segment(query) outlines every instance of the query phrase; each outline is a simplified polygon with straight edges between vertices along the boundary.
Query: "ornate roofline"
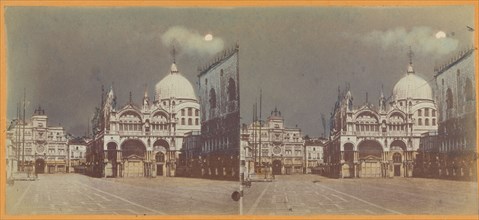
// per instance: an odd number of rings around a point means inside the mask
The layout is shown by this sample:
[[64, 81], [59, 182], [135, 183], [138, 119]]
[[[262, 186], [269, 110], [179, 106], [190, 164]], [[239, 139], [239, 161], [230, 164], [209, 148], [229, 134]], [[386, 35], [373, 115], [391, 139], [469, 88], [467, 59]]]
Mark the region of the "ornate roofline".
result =
[[473, 54], [474, 49], [472, 46], [472, 48], [460, 51], [457, 55], [453, 57], [448, 61], [446, 61], [446, 63], [438, 67], [436, 67], [434, 68], [435, 76], [436, 77], [452, 67], [453, 66], [460, 62], [472, 54]]
[[198, 77], [204, 74], [213, 68], [217, 66], [222, 63], [229, 58], [239, 51], [239, 46], [240, 45], [236, 44], [232, 48], [224, 50], [223, 53], [218, 53], [215, 58], [206, 65], [201, 67], [198, 67], [198, 71], [199, 71]]

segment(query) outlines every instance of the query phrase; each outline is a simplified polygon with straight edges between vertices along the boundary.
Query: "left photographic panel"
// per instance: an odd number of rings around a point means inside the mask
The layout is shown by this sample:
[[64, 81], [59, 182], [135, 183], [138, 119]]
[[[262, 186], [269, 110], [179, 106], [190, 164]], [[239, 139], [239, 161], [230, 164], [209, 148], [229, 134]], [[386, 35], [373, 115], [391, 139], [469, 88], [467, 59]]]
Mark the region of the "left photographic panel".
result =
[[[213, 32], [218, 28], [204, 26], [215, 17], [228, 12], [221, 10], [188, 8], [48, 7], [6, 7], [5, 19], [6, 27], [7, 81], [6, 186], [6, 212], [7, 216], [65, 215], [239, 215], [240, 175], [240, 97], [239, 46], [232, 33]], [[191, 21], [185, 25], [184, 18], [193, 18], [209, 12], [215, 12], [203, 22]]]

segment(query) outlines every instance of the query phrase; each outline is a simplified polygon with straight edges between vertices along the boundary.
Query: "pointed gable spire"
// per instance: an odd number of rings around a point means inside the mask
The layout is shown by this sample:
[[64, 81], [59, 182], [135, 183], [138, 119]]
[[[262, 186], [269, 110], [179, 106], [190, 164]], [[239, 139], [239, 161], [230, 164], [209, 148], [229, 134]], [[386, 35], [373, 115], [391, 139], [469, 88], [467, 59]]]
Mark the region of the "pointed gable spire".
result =
[[113, 83], [110, 87], [110, 89], [107, 95], [106, 104], [109, 107], [107, 108], [111, 108], [114, 109], [116, 106], [116, 97], [114, 93], [113, 87]]
[[149, 101], [148, 92], [148, 88], [147, 84], [145, 84], [145, 88], [143, 102], [143, 108], [146, 109], [149, 107]]
[[407, 71], [408, 75], [410, 73], [414, 73], [413, 64], [412, 65], [412, 60], [414, 53], [412, 51], [411, 47], [409, 47], [408, 58], [409, 56], [409, 65]]
[[129, 104], [130, 104], [134, 103], [132, 101], [132, 93], [130, 90], [129, 95]]
[[172, 49], [170, 53], [172, 57], [172, 62], [173, 60], [170, 70], [170, 74], [177, 73], [178, 73], [178, 70], [176, 64], [176, 56], [177, 52], [175, 47], [176, 46], [172, 45]]
[[380, 96], [382, 98], [384, 98], [384, 87], [382, 83], [381, 87], [381, 91]]
[[172, 49], [171, 53], [174, 65], [176, 62], [176, 49], [174, 45], [172, 45]]
[[170, 74], [178, 73], [179, 72], [175, 63], [172, 63], [170, 70]]
[[147, 99], [148, 97], [148, 86], [146, 83], [145, 85], [144, 98]]
[[386, 99], [384, 95], [384, 88], [382, 84], [381, 89], [381, 93], [379, 101], [379, 109], [382, 113], [383, 112], [386, 110]]
[[109, 98], [110, 97], [114, 97], [113, 84], [112, 86], [111, 84], [110, 89], [107, 96]]

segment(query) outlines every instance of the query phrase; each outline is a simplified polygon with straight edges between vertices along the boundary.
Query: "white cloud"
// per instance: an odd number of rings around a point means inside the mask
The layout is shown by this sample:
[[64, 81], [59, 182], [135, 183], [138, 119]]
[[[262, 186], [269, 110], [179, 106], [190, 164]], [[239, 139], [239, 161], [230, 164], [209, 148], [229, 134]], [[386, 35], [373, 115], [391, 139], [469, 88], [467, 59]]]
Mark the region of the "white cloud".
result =
[[178, 47], [180, 51], [190, 55], [213, 55], [223, 50], [224, 46], [224, 42], [220, 37], [214, 36], [212, 40], [208, 41], [205, 40], [204, 36], [195, 30], [191, 30], [181, 26], [174, 26], [169, 28], [166, 32], [162, 34], [161, 38], [162, 42], [165, 46], [170, 46], [173, 44]]
[[420, 27], [414, 27], [409, 31], [402, 27], [397, 27], [397, 28], [384, 31], [375, 30], [362, 37], [363, 41], [369, 44], [378, 44], [384, 49], [388, 49], [394, 47], [407, 47], [411, 46], [415, 54], [422, 55], [444, 55], [454, 51], [458, 47], [459, 41], [450, 37], [436, 38], [436, 33], [440, 30], [434, 30], [429, 27], [422, 26]]

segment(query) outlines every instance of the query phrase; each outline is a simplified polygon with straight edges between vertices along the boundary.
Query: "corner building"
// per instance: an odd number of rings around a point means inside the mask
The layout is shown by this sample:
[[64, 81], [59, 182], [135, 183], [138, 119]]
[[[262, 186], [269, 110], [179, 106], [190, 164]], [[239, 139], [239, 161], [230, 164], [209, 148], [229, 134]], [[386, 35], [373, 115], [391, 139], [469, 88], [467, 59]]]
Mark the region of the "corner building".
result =
[[87, 154], [87, 163], [90, 175], [102, 177], [176, 176], [179, 157], [185, 133], [200, 130], [199, 104], [193, 86], [178, 70], [175, 61], [171, 66], [169, 73], [155, 86], [156, 93], [154, 100], [151, 101], [146, 90], [141, 105], [137, 105], [132, 101], [131, 94], [129, 102], [121, 108], [116, 108], [116, 100], [112, 87], [106, 96], [101, 109], [98, 108], [93, 120], [94, 130], [94, 139], [88, 143]]
[[349, 87], [346, 92], [339, 95], [331, 115], [330, 126], [330, 140], [326, 143], [325, 158], [327, 165], [327, 172], [331, 177], [346, 178], [373, 177], [413, 177], [414, 162], [419, 146], [421, 134], [432, 131], [437, 131], [437, 112], [432, 90], [428, 82], [416, 74], [411, 62], [405, 74], [395, 85], [389, 102], [381, 91], [378, 108], [367, 102], [361, 106], [353, 107], [353, 97]]
[[199, 160], [200, 171], [202, 177], [218, 179], [239, 179], [240, 133], [240, 117], [239, 64], [239, 47], [237, 44], [234, 48], [226, 50], [221, 56], [216, 58], [214, 62], [202, 69], [198, 75], [201, 111], [201, 139], [202, 147]]
[[423, 163], [425, 172], [431, 174], [435, 177], [459, 179], [468, 179], [473, 180], [477, 179], [477, 163], [476, 126], [477, 122], [476, 115], [476, 93], [475, 66], [474, 62], [476, 57], [474, 48], [459, 52], [450, 62], [443, 64], [440, 68], [436, 68], [436, 98], [438, 105], [439, 118], [438, 119], [439, 125], [437, 145], [429, 149], [424, 149], [424, 156]]

